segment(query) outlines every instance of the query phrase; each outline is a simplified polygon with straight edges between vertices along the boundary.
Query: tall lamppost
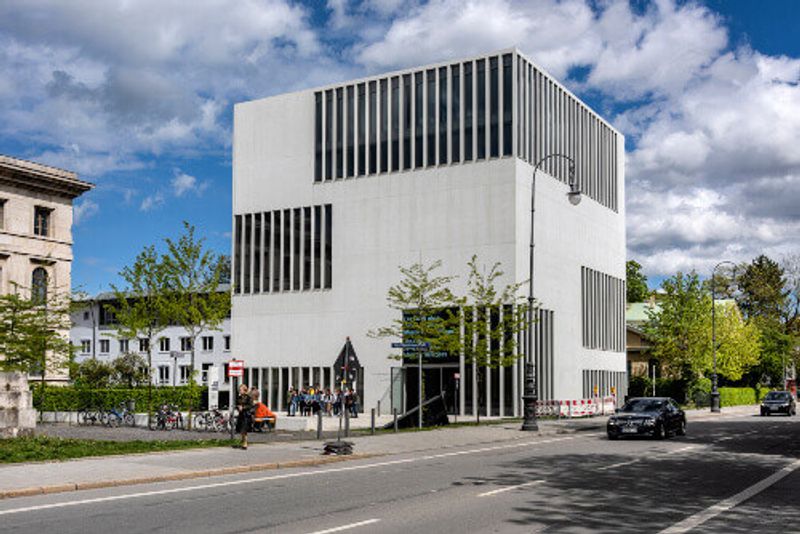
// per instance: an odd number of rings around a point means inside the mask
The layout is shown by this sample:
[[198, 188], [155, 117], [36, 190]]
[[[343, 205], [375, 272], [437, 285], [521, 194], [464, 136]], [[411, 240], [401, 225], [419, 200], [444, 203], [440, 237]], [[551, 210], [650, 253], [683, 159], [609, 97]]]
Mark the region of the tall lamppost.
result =
[[536, 181], [536, 173], [544, 162], [552, 158], [565, 158], [568, 162], [568, 181], [570, 189], [567, 194], [570, 204], [577, 206], [581, 200], [581, 193], [575, 180], [575, 164], [573, 158], [564, 154], [556, 153], [542, 157], [534, 167], [532, 177], [531, 208], [530, 248], [529, 265], [529, 282], [527, 330], [527, 353], [529, 360], [525, 366], [525, 379], [523, 399], [524, 403], [524, 419], [521, 431], [538, 431], [536, 412], [536, 405], [538, 398], [536, 383], [536, 354], [534, 354], [533, 330], [534, 320], [534, 249], [535, 245], [534, 232]]
[[720, 413], [720, 395], [718, 389], [717, 361], [716, 352], [717, 350], [716, 335], [715, 289], [716, 285], [715, 277], [717, 269], [721, 266], [727, 264], [732, 265], [734, 274], [736, 269], [736, 263], [726, 260], [717, 264], [712, 271], [711, 284], [712, 308], [712, 351], [713, 363], [712, 384], [710, 404], [710, 408], [711, 412]]

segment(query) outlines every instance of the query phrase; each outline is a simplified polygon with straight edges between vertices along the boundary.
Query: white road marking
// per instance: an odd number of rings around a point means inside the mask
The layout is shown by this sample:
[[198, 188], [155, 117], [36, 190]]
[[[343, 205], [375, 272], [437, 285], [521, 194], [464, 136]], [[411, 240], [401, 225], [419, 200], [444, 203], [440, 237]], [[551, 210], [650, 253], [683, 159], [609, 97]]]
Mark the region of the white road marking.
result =
[[537, 480], [529, 482], [512, 486], [505, 487], [477, 495], [477, 497], [484, 497], [491, 496], [521, 488], [539, 484], [544, 483], [544, 480]]
[[370, 519], [355, 523], [313, 532], [312, 534], [326, 534], [348, 530], [376, 523], [380, 521], [380, 519]]
[[[606, 466], [600, 467], [596, 470], [603, 471], [625, 466], [634, 464], [646, 459], [648, 458], [638, 458], [636, 459]], [[652, 457], [649, 459], [653, 459], [668, 455], [675, 454], [687, 451], [698, 447], [694, 445], [687, 446], [677, 449], [659, 454]]]
[[718, 503], [679, 522], [661, 531], [659, 534], [680, 534], [688, 532], [711, 519], [733, 508], [739, 504], [753, 497], [776, 483], [787, 476], [800, 467], [800, 460], [795, 460], [770, 476], [751, 486], [731, 497], [723, 500]]
[[527, 441], [431, 455], [359, 465], [291, 473], [205, 484], [160, 490], [155, 490], [126, 494], [38, 505], [5, 510], [0, 510], [0, 516], [51, 509], [63, 508], [89, 504], [118, 501], [122, 500], [180, 493], [278, 480], [290, 479], [332, 473], [355, 471], [381, 467], [405, 464], [434, 459], [508, 449], [526, 447], [571, 440], [578, 436], [565, 437], [538, 441]]

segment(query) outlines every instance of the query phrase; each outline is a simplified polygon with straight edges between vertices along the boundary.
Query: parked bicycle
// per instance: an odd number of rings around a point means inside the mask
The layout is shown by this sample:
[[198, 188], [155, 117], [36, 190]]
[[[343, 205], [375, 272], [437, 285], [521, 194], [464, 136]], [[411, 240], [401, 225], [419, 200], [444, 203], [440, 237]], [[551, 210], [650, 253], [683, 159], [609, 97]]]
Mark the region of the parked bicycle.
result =
[[78, 411], [77, 418], [78, 425], [87, 425], [104, 424], [105, 414], [104, 410], [93, 408], [85, 408]]
[[199, 412], [194, 416], [193, 425], [193, 429], [200, 431], [213, 431], [218, 432], [230, 430], [230, 418], [228, 413], [216, 409], [206, 412]]
[[178, 410], [176, 406], [166, 404], [161, 406], [159, 410], [151, 420], [149, 426], [151, 430], [171, 430], [176, 428], [180, 429], [184, 429], [184, 421], [182, 413]]
[[131, 427], [135, 426], [135, 417], [133, 412], [128, 407], [129, 403], [122, 403], [117, 407], [107, 411], [105, 419], [106, 419], [105, 424], [110, 427], [117, 427], [123, 424]]

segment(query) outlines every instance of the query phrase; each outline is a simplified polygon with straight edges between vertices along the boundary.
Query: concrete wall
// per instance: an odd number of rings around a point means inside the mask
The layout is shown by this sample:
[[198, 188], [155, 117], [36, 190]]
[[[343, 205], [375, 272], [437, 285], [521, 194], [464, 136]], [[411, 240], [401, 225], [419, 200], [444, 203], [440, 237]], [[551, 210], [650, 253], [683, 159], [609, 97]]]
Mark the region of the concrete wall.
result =
[[32, 434], [36, 425], [36, 412], [32, 407], [32, 395], [28, 387], [27, 377], [23, 373], [11, 372], [0, 372], [0, 438]]

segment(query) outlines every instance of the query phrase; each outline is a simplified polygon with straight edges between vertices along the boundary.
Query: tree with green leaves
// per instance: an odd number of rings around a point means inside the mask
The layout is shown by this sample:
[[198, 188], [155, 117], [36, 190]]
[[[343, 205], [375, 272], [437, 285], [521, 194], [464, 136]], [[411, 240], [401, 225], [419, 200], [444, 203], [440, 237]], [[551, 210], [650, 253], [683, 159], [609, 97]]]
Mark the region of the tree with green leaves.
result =
[[152, 350], [158, 335], [171, 324], [172, 313], [170, 277], [154, 246], [144, 248], [137, 256], [133, 264], [126, 267], [119, 273], [125, 284], [122, 288], [111, 285], [116, 299], [105, 307], [116, 316], [118, 334], [122, 337], [132, 339], [145, 338], [147, 343], [148, 422], [152, 416]]
[[[680, 272], [661, 283], [664, 292], [660, 300], [660, 307], [648, 311], [648, 320], [644, 327], [645, 333], [653, 345], [651, 354], [663, 364], [671, 375], [691, 381], [711, 374], [713, 368], [711, 309], [712, 304], [710, 293], [694, 271], [686, 275]], [[717, 373], [730, 380], [737, 380], [753, 366], [757, 364], [760, 347], [760, 333], [754, 325], [746, 322], [734, 304], [726, 301], [716, 301], [717, 323]]]
[[[438, 260], [429, 265], [425, 265], [419, 262], [407, 267], [398, 267], [402, 277], [399, 283], [389, 288], [387, 295], [388, 307], [397, 311], [398, 315], [390, 324], [368, 332], [369, 336], [375, 338], [388, 338], [406, 342], [429, 343], [431, 352], [445, 352], [457, 346], [458, 328], [458, 315], [451, 310], [458, 303], [449, 286], [456, 277], [435, 274], [442, 262]], [[403, 359], [402, 355], [393, 354], [393, 359]], [[416, 358], [417, 354], [406, 354], [406, 358]]]
[[223, 255], [218, 255], [204, 247], [205, 239], [196, 237], [194, 226], [184, 221], [185, 233], [176, 240], [166, 238], [167, 252], [162, 259], [166, 277], [170, 288], [168, 302], [170, 310], [169, 314], [176, 324], [182, 326], [190, 340], [191, 359], [190, 364], [190, 383], [194, 383], [196, 342], [199, 335], [205, 330], [221, 330], [222, 322], [229, 316], [231, 308], [231, 297], [229, 291], [220, 291], [221, 280], [230, 259]]
[[140, 354], [132, 353], [126, 353], [117, 357], [111, 362], [112, 376], [112, 380], [116, 385], [131, 388], [142, 386], [147, 383], [148, 376], [147, 367], [147, 363]]
[[519, 288], [527, 282], [509, 284], [498, 288], [498, 282], [504, 275], [501, 263], [496, 261], [488, 270], [479, 264], [477, 255], [473, 255], [468, 263], [469, 271], [466, 295], [457, 300], [461, 313], [464, 335], [456, 338], [457, 344], [454, 349], [464, 354], [465, 364], [475, 365], [478, 388], [478, 415], [482, 404], [487, 369], [500, 369], [513, 365], [523, 354], [522, 348], [516, 342], [519, 333], [527, 328], [527, 305], [525, 297], [519, 293]]
[[785, 310], [789, 293], [785, 288], [784, 269], [775, 261], [765, 255], [760, 255], [744, 267], [743, 271], [738, 277], [737, 281], [740, 292], [738, 298], [739, 306], [746, 318], [756, 318], [769, 321], [780, 321]]
[[627, 303], [643, 302], [647, 300], [651, 293], [648, 287], [647, 278], [642, 271], [642, 266], [634, 260], [628, 260], [626, 264], [626, 277], [627, 299]]
[[45, 284], [36, 291], [12, 283], [12, 291], [0, 296], [0, 371], [18, 371], [40, 376], [40, 395], [44, 399], [45, 385], [48, 374], [68, 369], [73, 357], [74, 349], [69, 339], [71, 302], [65, 291], [49, 291]]
[[113, 367], [106, 362], [92, 358], [74, 364], [71, 371], [71, 378], [74, 385], [80, 388], [93, 389], [104, 389], [109, 387], [111, 383], [111, 378], [114, 373]]

